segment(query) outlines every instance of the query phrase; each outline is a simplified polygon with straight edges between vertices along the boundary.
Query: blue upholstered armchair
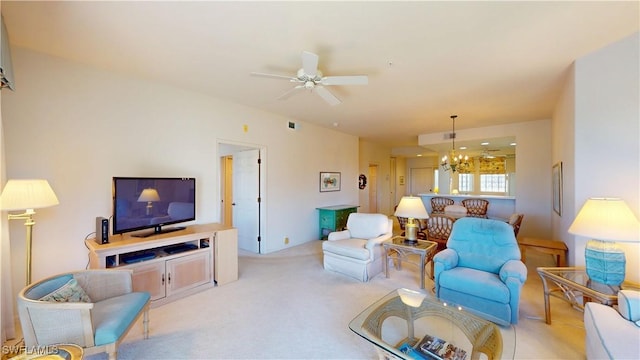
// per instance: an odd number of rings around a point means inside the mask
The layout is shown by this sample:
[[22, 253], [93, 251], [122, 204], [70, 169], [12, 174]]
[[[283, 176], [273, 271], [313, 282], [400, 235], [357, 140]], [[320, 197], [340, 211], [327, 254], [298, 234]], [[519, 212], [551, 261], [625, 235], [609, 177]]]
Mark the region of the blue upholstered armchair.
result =
[[522, 260], [512, 226], [503, 221], [478, 218], [461, 218], [455, 222], [445, 250], [438, 253], [434, 258], [434, 271], [435, 293], [438, 298], [460, 305], [476, 312], [501, 325], [518, 323], [519, 302], [522, 288], [527, 276], [527, 270]]

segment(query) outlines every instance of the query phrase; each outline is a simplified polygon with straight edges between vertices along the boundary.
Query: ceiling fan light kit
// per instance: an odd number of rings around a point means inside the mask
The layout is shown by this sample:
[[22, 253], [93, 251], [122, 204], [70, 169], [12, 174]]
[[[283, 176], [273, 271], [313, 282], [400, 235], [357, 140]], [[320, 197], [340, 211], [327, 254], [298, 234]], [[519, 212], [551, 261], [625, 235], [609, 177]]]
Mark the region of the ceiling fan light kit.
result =
[[315, 54], [307, 51], [302, 51], [302, 68], [298, 70], [295, 77], [271, 74], [252, 72], [251, 75], [256, 76], [282, 79], [286, 79], [294, 83], [299, 83], [294, 88], [281, 95], [277, 100], [284, 100], [297, 93], [301, 90], [308, 90], [314, 92], [330, 105], [334, 106], [343, 102], [327, 89], [323, 86], [346, 85], [368, 85], [368, 77], [365, 75], [339, 76], [324, 76], [318, 68], [319, 57]]

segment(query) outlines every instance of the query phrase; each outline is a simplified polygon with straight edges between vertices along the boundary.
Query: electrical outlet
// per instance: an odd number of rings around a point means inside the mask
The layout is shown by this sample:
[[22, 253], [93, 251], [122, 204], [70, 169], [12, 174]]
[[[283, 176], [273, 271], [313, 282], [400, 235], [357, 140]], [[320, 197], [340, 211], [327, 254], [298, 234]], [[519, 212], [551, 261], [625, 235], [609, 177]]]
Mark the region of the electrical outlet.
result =
[[284, 238], [284, 243], [285, 245], [289, 244], [289, 238], [287, 237]]

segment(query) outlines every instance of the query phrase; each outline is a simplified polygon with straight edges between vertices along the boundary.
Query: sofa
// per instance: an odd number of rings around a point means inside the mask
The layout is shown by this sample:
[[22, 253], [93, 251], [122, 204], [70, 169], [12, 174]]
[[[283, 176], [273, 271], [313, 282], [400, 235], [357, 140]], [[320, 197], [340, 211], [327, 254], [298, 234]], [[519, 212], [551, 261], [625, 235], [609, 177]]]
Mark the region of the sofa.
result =
[[454, 224], [445, 249], [434, 256], [434, 273], [435, 293], [438, 298], [460, 305], [475, 313], [501, 325], [514, 324], [518, 323], [519, 305], [522, 288], [527, 277], [527, 268], [521, 260], [521, 254], [512, 227], [504, 221], [470, 217], [458, 219]]
[[324, 269], [345, 275], [363, 282], [367, 281], [383, 271], [383, 250], [381, 243], [392, 237], [393, 220], [384, 214], [362, 213], [351, 213], [347, 219], [346, 230], [331, 232], [328, 236], [328, 240], [322, 243], [323, 253], [323, 263]]
[[620, 290], [618, 294], [618, 310], [612, 307], [592, 302], [586, 303], [584, 311], [585, 341], [587, 359], [640, 359], [640, 291], [628, 290]]

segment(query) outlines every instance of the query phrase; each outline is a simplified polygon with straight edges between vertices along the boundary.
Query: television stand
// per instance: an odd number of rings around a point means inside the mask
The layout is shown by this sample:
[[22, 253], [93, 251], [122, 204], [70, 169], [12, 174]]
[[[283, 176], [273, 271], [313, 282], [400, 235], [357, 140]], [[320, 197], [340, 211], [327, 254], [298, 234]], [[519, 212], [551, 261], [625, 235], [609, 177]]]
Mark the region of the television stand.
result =
[[85, 240], [85, 244], [89, 250], [89, 268], [94, 269], [126, 269], [132, 271], [132, 287], [134, 291], [148, 291], [151, 295], [151, 306], [153, 307], [211, 288], [229, 283], [238, 279], [237, 252], [237, 229], [221, 224], [213, 223], [187, 226], [185, 230], [166, 234], [154, 234], [146, 238], [134, 237], [130, 233], [113, 235], [108, 243], [103, 244], [92, 238]]
[[144, 238], [155, 235], [169, 233], [177, 231], [185, 230], [187, 228], [185, 227], [179, 227], [163, 228], [160, 226], [156, 226], [153, 231], [142, 232], [136, 233], [131, 234], [132, 237], [139, 237]]

